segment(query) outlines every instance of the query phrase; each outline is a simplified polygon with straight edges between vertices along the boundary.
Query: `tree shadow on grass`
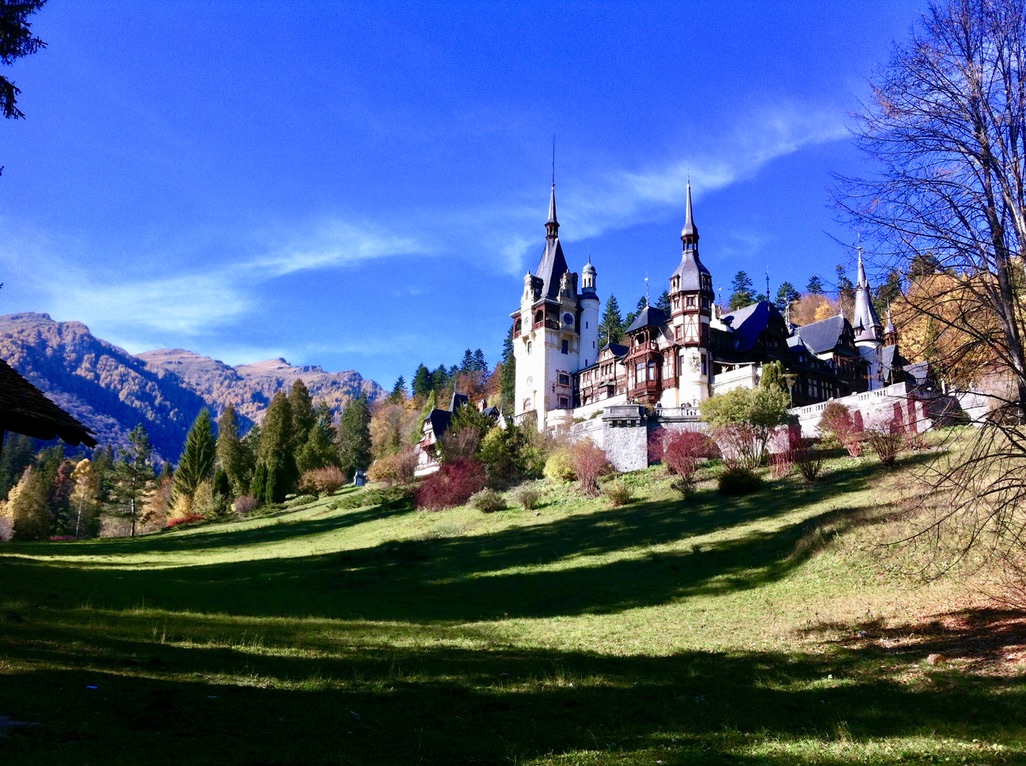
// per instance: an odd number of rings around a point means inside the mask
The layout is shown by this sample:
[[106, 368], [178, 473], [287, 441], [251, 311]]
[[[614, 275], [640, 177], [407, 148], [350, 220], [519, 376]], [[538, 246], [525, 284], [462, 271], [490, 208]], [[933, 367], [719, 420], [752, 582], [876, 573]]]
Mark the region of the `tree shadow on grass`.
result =
[[[536, 649], [415, 648], [383, 645], [359, 632], [371, 627], [307, 624], [310, 633], [335, 631], [336, 643], [310, 638], [319, 652], [275, 652], [276, 641], [291, 643], [300, 637], [268, 625], [265, 651], [200, 644], [161, 644], [130, 618], [125, 623], [78, 628], [49, 624], [0, 624], [7, 661], [24, 670], [6, 673], [0, 686], [0, 712], [41, 726], [16, 731], [0, 745], [7, 762], [22, 764], [100, 763], [339, 764], [496, 764], [550, 759], [552, 763], [840, 764], [848, 762], [865, 745], [906, 737], [958, 740], [967, 750], [953, 752], [944, 744], [901, 762], [930, 762], [950, 755], [969, 756], [975, 764], [1019, 763], [1024, 756], [1023, 688], [995, 678], [969, 677], [958, 685], [910, 684], [896, 681], [868, 647], [800, 654], [687, 652], [667, 657], [617, 657]], [[228, 633], [240, 627], [185, 615], [181, 621], [207, 620], [202, 629]]]
[[10, 547], [11, 552], [35, 556], [59, 555], [64, 559], [79, 558], [85, 560], [99, 556], [113, 556], [143, 553], [185, 553], [217, 548], [234, 548], [248, 545], [273, 543], [302, 538], [353, 527], [372, 521], [400, 516], [414, 512], [412, 502], [393, 507], [371, 506], [341, 513], [331, 513], [326, 509], [323, 516], [294, 518], [291, 511], [278, 512], [263, 518], [273, 522], [251, 527], [225, 529], [219, 525], [195, 528], [182, 535], [183, 530], [168, 530], [157, 534], [128, 538], [106, 538], [80, 543], [20, 543]]
[[[147, 607], [244, 615], [338, 617], [417, 622], [490, 620], [503, 617], [542, 617], [604, 613], [661, 604], [687, 597], [753, 587], [783, 577], [816, 547], [820, 530], [858, 519], [859, 509], [817, 510], [824, 499], [862, 487], [874, 468], [860, 464], [834, 474], [832, 484], [804, 489], [781, 484], [746, 498], [729, 499], [707, 492], [690, 505], [667, 499], [613, 509], [573, 515], [532, 525], [509, 527], [489, 534], [388, 541], [372, 547], [311, 556], [149, 569], [94, 568], [83, 564], [0, 557], [0, 576], [7, 584], [6, 602], [74, 606], [83, 603], [116, 609]], [[344, 515], [257, 529], [213, 534], [219, 545], [265, 542], [306, 535], [378, 518], [386, 512], [374, 507]], [[734, 536], [718, 535], [710, 540], [697, 539], [726, 530], [738, 530]], [[161, 551], [174, 540], [153, 540]]]
[[511, 617], [542, 617], [605, 613], [668, 603], [685, 597], [756, 587], [786, 575], [808, 555], [820, 526], [856, 512], [838, 508], [779, 528], [662, 550], [636, 551], [610, 559], [574, 559], [586, 553], [604, 553], [615, 544], [625, 550], [688, 537], [689, 530], [717, 528], [697, 516], [676, 514], [676, 521], [657, 518], [669, 510], [655, 504], [613, 514], [623, 519], [639, 513], [657, 517], [649, 527], [628, 522], [594, 530], [594, 520], [573, 517], [537, 527], [507, 529], [491, 535], [386, 542], [374, 547], [313, 556], [158, 569], [131, 570], [54, 567], [33, 560], [0, 559], [0, 577], [7, 582], [7, 602], [72, 607], [87, 601], [94, 607], [121, 609], [140, 607], [258, 616], [335, 617], [418, 622], [463, 622]]

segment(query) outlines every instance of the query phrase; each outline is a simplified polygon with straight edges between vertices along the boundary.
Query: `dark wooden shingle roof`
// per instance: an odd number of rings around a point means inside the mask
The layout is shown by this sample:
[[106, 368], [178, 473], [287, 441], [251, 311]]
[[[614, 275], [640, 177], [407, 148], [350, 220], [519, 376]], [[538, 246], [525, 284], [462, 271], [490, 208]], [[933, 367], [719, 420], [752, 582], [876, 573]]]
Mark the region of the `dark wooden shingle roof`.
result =
[[86, 427], [51, 401], [37, 388], [25, 379], [4, 361], [0, 359], [0, 432], [9, 431], [44, 440], [60, 438], [71, 446], [82, 444], [92, 447], [98, 443]]

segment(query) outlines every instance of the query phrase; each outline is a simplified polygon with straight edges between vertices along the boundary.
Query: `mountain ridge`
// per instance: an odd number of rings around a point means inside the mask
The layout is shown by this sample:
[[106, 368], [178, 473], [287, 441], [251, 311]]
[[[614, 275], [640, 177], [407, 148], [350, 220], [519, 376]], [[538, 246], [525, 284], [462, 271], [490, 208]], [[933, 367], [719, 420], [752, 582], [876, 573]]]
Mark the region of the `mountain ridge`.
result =
[[77, 321], [55, 321], [46, 313], [25, 312], [0, 316], [0, 357], [95, 433], [101, 445], [126, 446], [128, 433], [141, 423], [146, 429], [159, 459], [176, 461], [193, 420], [205, 406], [217, 418], [229, 402], [235, 406], [244, 430], [260, 421], [276, 390], [286, 390], [301, 377], [316, 402], [325, 401], [337, 414], [349, 400], [365, 393], [371, 401], [384, 394], [381, 386], [353, 371], [327, 372], [317, 365], [293, 366], [282, 358], [234, 367], [186, 349], [157, 349], [135, 355], [93, 335], [86, 325]]

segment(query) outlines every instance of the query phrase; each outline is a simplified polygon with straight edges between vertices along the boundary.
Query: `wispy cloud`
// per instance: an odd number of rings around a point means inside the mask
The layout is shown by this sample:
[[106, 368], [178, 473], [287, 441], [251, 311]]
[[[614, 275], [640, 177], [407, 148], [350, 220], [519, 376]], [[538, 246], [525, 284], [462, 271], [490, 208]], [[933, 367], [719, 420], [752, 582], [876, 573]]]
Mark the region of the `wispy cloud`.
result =
[[356, 223], [339, 218], [329, 218], [318, 222], [301, 231], [280, 232], [273, 238], [275, 242], [267, 251], [240, 265], [261, 280], [309, 270], [340, 267], [376, 259], [417, 254], [422, 255], [429, 253], [431, 249], [413, 237], [384, 230], [381, 225], [367, 222]]
[[633, 225], [672, 206], [682, 209], [685, 185], [688, 177], [702, 193], [719, 190], [751, 177], [772, 160], [792, 154], [804, 148], [843, 139], [848, 136], [841, 109], [805, 109], [796, 104], [777, 106], [751, 111], [740, 116], [738, 124], [708, 147], [685, 147], [674, 156], [641, 170], [613, 169], [597, 174], [568, 198], [566, 220], [580, 237], [597, 236], [610, 230]]

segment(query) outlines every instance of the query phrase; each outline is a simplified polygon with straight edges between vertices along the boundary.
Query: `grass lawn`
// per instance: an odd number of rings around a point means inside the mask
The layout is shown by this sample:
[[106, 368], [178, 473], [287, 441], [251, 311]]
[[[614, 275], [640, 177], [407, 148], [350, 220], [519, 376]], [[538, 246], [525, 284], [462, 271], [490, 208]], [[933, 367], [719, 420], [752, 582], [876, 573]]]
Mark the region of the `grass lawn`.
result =
[[[870, 459], [835, 458], [812, 489], [793, 479], [773, 480], [748, 498], [721, 498], [707, 480], [695, 500], [683, 504], [658, 468], [629, 476], [637, 500], [624, 508], [577, 497], [572, 488], [546, 488], [540, 508], [483, 514], [466, 507], [432, 513], [373, 505], [374, 491], [352, 491], [266, 516], [126, 540], [6, 545], [0, 548], [0, 764], [657, 764], [1026, 763], [1025, 637], [1018, 616], [980, 605], [969, 574], [916, 588], [878, 543], [896, 537], [917, 454], [890, 472]], [[924, 661], [931, 652], [949, 657], [934, 667]]]

